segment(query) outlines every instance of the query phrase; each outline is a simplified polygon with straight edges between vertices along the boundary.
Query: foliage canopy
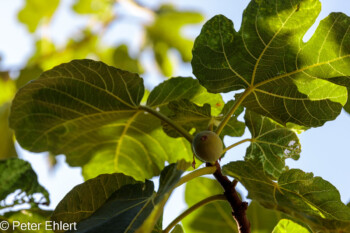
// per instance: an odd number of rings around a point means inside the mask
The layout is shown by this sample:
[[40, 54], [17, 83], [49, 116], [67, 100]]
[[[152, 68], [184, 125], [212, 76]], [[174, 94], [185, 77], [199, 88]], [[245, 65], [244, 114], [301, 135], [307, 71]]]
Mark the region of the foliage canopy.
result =
[[[296, 160], [300, 157], [301, 146], [296, 132], [322, 126], [325, 122], [334, 120], [343, 109], [348, 110], [348, 95], [350, 71], [350, 18], [342, 13], [332, 13], [321, 22], [310, 40], [303, 42], [304, 33], [314, 24], [322, 6], [318, 0], [275, 1], [252, 0], [244, 12], [240, 30], [236, 31], [231, 20], [222, 15], [217, 15], [206, 22], [194, 43], [180, 35], [180, 30], [184, 25], [201, 22], [202, 16], [195, 12], [181, 12], [170, 6], [162, 6], [152, 13], [155, 21], [145, 28], [147, 43], [143, 46], [152, 48], [155, 60], [163, 74], [172, 76], [172, 65], [168, 56], [168, 49], [176, 48], [184, 61], [191, 61], [194, 77], [175, 77], [167, 79], [151, 90], [146, 90], [143, 80], [139, 75], [143, 70], [137, 59], [130, 57], [126, 46], [122, 45], [111, 51], [107, 49], [87, 50], [86, 45], [93, 47], [99, 44], [99, 37], [92, 31], [85, 31], [80, 40], [70, 41], [64, 51], [57, 51], [49, 41], [41, 41], [47, 45], [47, 51], [35, 54], [17, 80], [1, 81], [7, 90], [1, 97], [0, 117], [7, 119], [9, 114], [9, 126], [14, 130], [16, 139], [23, 148], [33, 152], [49, 152], [53, 155], [65, 154], [69, 165], [82, 167], [85, 182], [75, 187], [65, 196], [52, 213], [40, 212], [40, 204], [32, 195], [40, 193], [45, 202], [49, 202], [48, 193], [38, 182], [29, 164], [17, 158], [13, 148], [11, 130], [0, 124], [6, 134], [0, 139], [10, 141], [0, 155], [5, 155], [0, 162], [0, 198], [4, 203], [0, 208], [7, 208], [6, 197], [19, 189], [27, 198], [20, 196], [11, 206], [23, 202], [31, 203], [32, 216], [39, 216], [42, 222], [50, 214], [52, 220], [78, 224], [76, 232], [239, 232], [350, 232], [350, 207], [341, 202], [338, 190], [328, 181], [298, 169], [289, 169], [284, 162], [289, 158]], [[250, 142], [243, 161], [233, 159], [221, 167], [218, 161], [214, 164], [209, 163], [184, 175], [194, 160], [191, 145], [194, 135], [205, 130], [212, 130], [221, 137], [241, 137], [247, 126], [252, 138], [244, 139], [232, 145], [225, 145], [224, 153], [242, 143]], [[162, 226], [163, 208], [173, 190], [186, 182], [186, 203], [191, 207], [166, 227]], [[109, 1], [80, 0], [72, 7], [77, 13], [94, 15], [105, 28], [115, 17], [110, 9], [116, 3]], [[41, 19], [48, 20], [54, 12], [54, 5], [50, 5], [50, 11], [40, 11], [30, 22], [22, 19], [31, 12], [31, 0], [19, 13], [19, 19], [26, 24], [30, 32], [34, 32]], [[249, 206], [241, 200], [234, 187], [238, 181], [248, 190], [248, 198], [252, 200]], [[220, 93], [236, 91], [233, 99], [225, 103]], [[12, 222], [20, 212], [9, 212], [0, 218]], [[158, 191], [154, 191], [154, 183], [149, 179], [160, 175]], [[82, 59], [92, 54], [101, 61]], [[14, 84], [21, 86], [13, 100]], [[31, 78], [38, 73], [42, 73], [38, 78], [24, 85]], [[215, 179], [200, 177], [207, 174], [214, 174]], [[57, 56], [60, 52], [68, 55], [64, 59]], [[12, 101], [10, 112], [8, 101]], [[243, 121], [238, 119], [244, 113]], [[193, 46], [192, 57], [189, 49]], [[202, 163], [196, 159], [197, 166]]]

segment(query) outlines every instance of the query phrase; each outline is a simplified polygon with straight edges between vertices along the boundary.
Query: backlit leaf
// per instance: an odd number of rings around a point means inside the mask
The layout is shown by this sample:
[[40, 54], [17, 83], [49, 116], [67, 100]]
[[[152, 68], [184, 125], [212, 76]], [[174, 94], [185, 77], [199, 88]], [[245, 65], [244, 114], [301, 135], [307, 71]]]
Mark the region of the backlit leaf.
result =
[[349, 30], [350, 20], [346, 15], [339, 13], [333, 13], [321, 22], [312, 38], [305, 44], [302, 39], [304, 35], [314, 22], [320, 10], [320, 2], [315, 0], [300, 0], [292, 2], [286, 0], [280, 1], [251, 1], [244, 13], [240, 30], [236, 32], [231, 21], [222, 15], [216, 16], [207, 22], [204, 26], [194, 45], [192, 65], [195, 75], [203, 86], [211, 92], [226, 92], [243, 89], [247, 89], [243, 94], [239, 94], [235, 98], [242, 98], [244, 106], [253, 111], [269, 117], [282, 124], [292, 123], [308, 127], [322, 126], [326, 121], [335, 119], [347, 99], [347, 91], [345, 87], [332, 83], [326, 80], [333, 77], [350, 75], [350, 68]]
[[[227, 201], [214, 201], [198, 209], [182, 220], [183, 227], [185, 232], [196, 233], [205, 233], [216, 232], [218, 228], [223, 233], [228, 233], [237, 232], [237, 227], [235, 222], [231, 214], [231, 208]], [[201, 177], [199, 177], [190, 181], [186, 185], [185, 196], [185, 200], [188, 206], [191, 206], [204, 199], [210, 196], [223, 193], [223, 189], [217, 181], [212, 179]]]
[[262, 163], [264, 171], [276, 178], [285, 170], [285, 159], [289, 158], [298, 159], [301, 151], [301, 146], [297, 135], [292, 131], [277, 124], [267, 117], [262, 116], [251, 111], [247, 110], [245, 116], [245, 120], [252, 136], [251, 145], [247, 149], [245, 159], [256, 161]]
[[199, 12], [184, 11], [180, 11], [176, 10], [173, 6], [169, 5], [162, 5], [157, 12], [153, 24], [147, 27], [147, 35], [150, 42], [153, 48], [155, 55], [156, 60], [162, 71], [165, 76], [169, 77], [172, 73], [172, 65], [168, 54], [168, 50], [174, 48], [178, 50], [181, 55], [183, 61], [187, 62], [191, 60], [191, 50], [193, 46], [193, 41], [189, 39], [184, 37], [181, 32], [182, 28], [191, 24], [195, 24], [199, 23], [203, 20], [203, 16]]
[[106, 21], [111, 19], [113, 14], [113, 4], [116, 2], [112, 0], [75, 0], [75, 4], [73, 5], [73, 9], [76, 13], [83, 14], [88, 14], [95, 15], [99, 20]]
[[166, 160], [171, 163], [182, 159], [191, 160], [192, 154], [189, 143], [185, 143], [183, 138], [175, 140], [169, 137], [162, 131], [160, 120], [152, 115], [146, 113], [138, 108], [144, 92], [143, 80], [136, 74], [120, 70], [102, 63], [89, 60], [75, 60], [69, 63], [63, 64], [43, 73], [40, 78], [23, 87], [17, 94], [13, 103], [10, 119], [10, 125], [15, 130], [17, 139], [23, 148], [34, 152], [49, 151], [56, 155], [65, 154], [70, 165], [75, 166], [84, 166], [84, 178], [93, 178], [100, 174], [119, 172], [132, 176], [139, 181], [158, 175], [163, 168]]
[[309, 233], [310, 231], [296, 223], [290, 220], [285, 219], [281, 219], [274, 229], [272, 233]]
[[36, 30], [40, 23], [44, 20], [48, 20], [52, 17], [58, 6], [60, 1], [58, 0], [45, 1], [37, 0], [26, 0], [25, 3], [24, 7], [19, 11], [18, 16], [19, 21], [25, 24], [30, 32], [32, 33]]
[[312, 173], [306, 173], [298, 169], [292, 169], [282, 173], [277, 182], [270, 179], [262, 170], [260, 166], [252, 162], [236, 161], [228, 164], [223, 167], [223, 172], [228, 175], [234, 177], [242, 183], [249, 192], [249, 198], [257, 201], [262, 205], [267, 208], [279, 210], [292, 216], [298, 218], [302, 221], [309, 224], [311, 228], [317, 231], [340, 231], [350, 225], [350, 208], [341, 202], [339, 192], [333, 185], [319, 177], [314, 177]]

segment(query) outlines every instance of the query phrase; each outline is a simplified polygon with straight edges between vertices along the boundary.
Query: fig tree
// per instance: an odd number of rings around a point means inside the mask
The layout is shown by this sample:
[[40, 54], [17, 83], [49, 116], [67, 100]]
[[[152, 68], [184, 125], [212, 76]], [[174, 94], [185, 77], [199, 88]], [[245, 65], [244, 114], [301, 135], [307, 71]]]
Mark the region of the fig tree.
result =
[[215, 133], [211, 131], [203, 131], [197, 134], [196, 134], [193, 140], [192, 144], [192, 148], [194, 153], [197, 158], [204, 162], [208, 162], [213, 163], [220, 158], [221, 155], [223, 151], [223, 145], [222, 141], [219, 136]]

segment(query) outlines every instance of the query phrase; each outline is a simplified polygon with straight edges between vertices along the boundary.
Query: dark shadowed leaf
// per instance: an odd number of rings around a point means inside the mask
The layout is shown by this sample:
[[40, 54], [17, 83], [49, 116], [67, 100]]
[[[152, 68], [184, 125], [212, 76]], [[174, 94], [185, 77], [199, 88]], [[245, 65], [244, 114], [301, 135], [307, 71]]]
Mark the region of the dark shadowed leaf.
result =
[[257, 114], [251, 111], [247, 110], [245, 116], [245, 122], [250, 131], [252, 136], [251, 145], [247, 149], [245, 159], [256, 161], [261, 163], [265, 172], [271, 175], [275, 178], [278, 178], [281, 173], [286, 169], [285, 164], [285, 159], [289, 158], [298, 159], [301, 151], [301, 146], [297, 135], [292, 131], [277, 124], [267, 117]]
[[126, 185], [131, 184], [142, 183], [140, 182], [136, 182], [132, 177], [126, 176], [120, 173], [116, 173], [112, 174], [104, 174], [97, 177], [89, 180], [73, 188], [60, 202], [55, 209], [51, 217], [52, 220], [57, 222], [61, 221], [66, 223], [70, 223], [79, 222], [84, 219], [92, 215], [97, 209], [101, 207], [112, 194], [117, 190]]
[[163, 168], [165, 161], [175, 162], [183, 158], [190, 161], [192, 156], [190, 145], [181, 138], [175, 140], [169, 137], [162, 131], [160, 120], [138, 108], [144, 92], [143, 80], [136, 74], [114, 68], [103, 63], [90, 60], [74, 60], [69, 63], [63, 64], [43, 73], [40, 78], [23, 87], [17, 94], [13, 103], [10, 119], [10, 125], [15, 130], [18, 142], [26, 149], [36, 152], [49, 151], [56, 155], [65, 154], [70, 165], [75, 166], [84, 166], [84, 178], [93, 178], [100, 174], [119, 172], [132, 176], [139, 181], [158, 175]]
[[310, 231], [302, 226], [296, 223], [291, 220], [285, 219], [281, 219], [274, 229], [272, 233], [309, 233]]
[[223, 168], [223, 172], [228, 175], [234, 177], [242, 183], [247, 189], [249, 193], [249, 198], [257, 201], [267, 208], [279, 210], [299, 219], [304, 222], [308, 223], [313, 230], [318, 231], [341, 231], [350, 225], [350, 208], [341, 202], [339, 192], [333, 185], [319, 177], [314, 177], [312, 173], [306, 173], [297, 169], [292, 169], [282, 173], [277, 182], [270, 179], [262, 170], [260, 166], [251, 162], [238, 161], [227, 164]]
[[154, 186], [152, 182], [147, 180], [145, 183], [141, 183], [125, 185], [114, 192], [102, 206], [92, 215], [88, 218], [78, 223], [76, 232], [103, 232], [130, 233], [134, 232], [138, 229], [151, 213], [155, 206], [170, 192], [179, 180], [183, 172], [183, 171], [177, 169], [177, 164], [171, 164], [162, 171], [160, 178], [159, 188], [157, 193], [154, 192]]
[[[0, 209], [10, 205], [26, 203], [30, 203], [43, 204], [48, 205], [50, 201], [49, 200], [49, 195], [45, 188], [42, 187], [38, 182], [36, 174], [29, 163], [23, 160], [16, 158], [12, 158], [4, 160], [0, 160]], [[9, 204], [5, 199], [10, 195], [16, 193], [15, 197], [11, 199]], [[37, 197], [34, 195], [39, 195]]]
[[350, 68], [349, 30], [350, 20], [346, 15], [339, 13], [333, 13], [321, 22], [312, 38], [306, 44], [302, 40], [304, 35], [314, 22], [320, 11], [320, 2], [315, 0], [281, 1], [263, 1], [251, 1], [244, 13], [240, 30], [236, 32], [231, 21], [222, 15], [216, 16], [207, 22], [204, 26], [194, 45], [192, 65], [194, 73], [202, 85], [206, 87], [210, 92], [227, 92], [235, 90], [246, 89], [245, 93], [235, 96], [243, 101], [243, 107], [269, 117], [282, 124], [289, 122], [308, 127], [322, 126], [326, 121], [333, 120], [339, 113], [347, 98], [347, 89], [326, 80], [333, 77], [350, 75]]
[[44, 1], [38, 0], [26, 0], [25, 3], [24, 7], [19, 11], [18, 16], [19, 21], [27, 26], [28, 30], [32, 33], [35, 32], [40, 23], [46, 23], [50, 20], [59, 4], [59, 0]]

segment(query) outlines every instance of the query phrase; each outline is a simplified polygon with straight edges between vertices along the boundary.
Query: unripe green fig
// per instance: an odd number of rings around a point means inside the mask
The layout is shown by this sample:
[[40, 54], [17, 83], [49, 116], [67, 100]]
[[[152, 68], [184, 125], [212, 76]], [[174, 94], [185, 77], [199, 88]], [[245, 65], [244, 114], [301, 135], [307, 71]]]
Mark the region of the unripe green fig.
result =
[[193, 140], [192, 144], [192, 148], [194, 153], [197, 158], [204, 162], [208, 162], [213, 163], [220, 158], [221, 155], [223, 151], [223, 145], [222, 141], [219, 136], [215, 133], [211, 131], [203, 131], [197, 134], [196, 134]]

